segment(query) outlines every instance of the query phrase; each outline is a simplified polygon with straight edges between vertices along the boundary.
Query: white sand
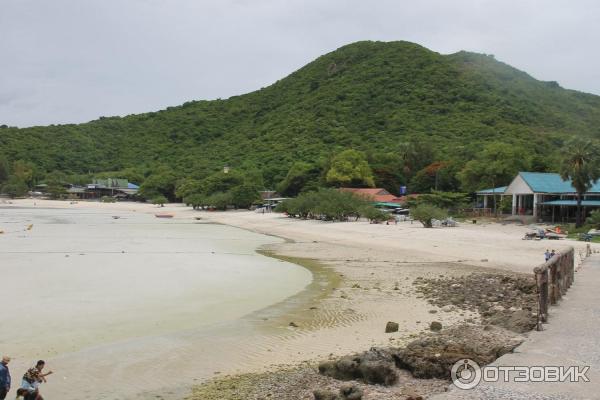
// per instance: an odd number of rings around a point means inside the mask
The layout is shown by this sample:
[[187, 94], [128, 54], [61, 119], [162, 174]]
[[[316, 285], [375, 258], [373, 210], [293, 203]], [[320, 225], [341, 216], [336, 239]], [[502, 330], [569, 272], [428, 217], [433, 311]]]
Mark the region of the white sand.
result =
[[[374, 345], [408, 340], [410, 335], [420, 332], [434, 319], [446, 325], [471, 316], [454, 313], [429, 314], [431, 307], [412, 291], [412, 282], [416, 277], [461, 274], [481, 268], [502, 269], [527, 273], [543, 261], [543, 253], [548, 247], [560, 250], [571, 244], [580, 252], [585, 243], [564, 240], [555, 242], [521, 240], [528, 227], [496, 224], [464, 224], [456, 228], [425, 229], [418, 223], [401, 223], [397, 225], [372, 225], [365, 222], [351, 223], [332, 223], [293, 220], [277, 214], [259, 214], [252, 212], [197, 212], [181, 205], [169, 205], [163, 208], [137, 203], [102, 204], [82, 202], [71, 204], [63, 202], [37, 201], [37, 207], [65, 207], [77, 210], [98, 210], [109, 213], [142, 213], [171, 212], [175, 214], [174, 222], [192, 222], [195, 217], [294, 240], [284, 243], [272, 238], [266, 247], [280, 254], [321, 260], [343, 278], [336, 290], [327, 289], [324, 298], [317, 300], [313, 294], [295, 300], [301, 309], [279, 307], [289, 314], [282, 317], [271, 311], [253, 314], [230, 325], [203, 331], [194, 326], [178, 327], [170, 331], [152, 330], [147, 334], [99, 339], [97, 334], [78, 351], [49, 357], [56, 364], [73, 369], [90, 367], [100, 375], [90, 385], [88, 398], [128, 398], [144, 389], [167, 398], [179, 398], [196, 378], [203, 379], [218, 371], [224, 373], [256, 370], [279, 363], [291, 363], [362, 350]], [[137, 232], [130, 245], [141, 246], [130, 262], [144, 264], [143, 258], [151, 259], [143, 232]], [[136, 322], [125, 328], [128, 314], [121, 309], [113, 312], [118, 322], [114, 328], [130, 329], [149, 328]], [[396, 334], [385, 334], [382, 329], [389, 320], [399, 322], [401, 330]], [[124, 279], [122, 271], [113, 271], [104, 283]], [[79, 326], [97, 329], [93, 318], [85, 318]], [[62, 390], [69, 385], [57, 385], [56, 380], [43, 390], [49, 395], [56, 385]], [[12, 205], [33, 206], [33, 200], [21, 200]], [[187, 278], [170, 282], [173, 292]], [[286, 325], [292, 320], [301, 327], [293, 330]], [[143, 273], [154, 274], [148, 264]], [[190, 254], [181, 256], [180, 263], [190, 258]], [[250, 280], [247, 285], [261, 285], [258, 281]], [[183, 299], [175, 295], [173, 305]], [[104, 390], [105, 381], [113, 390]], [[160, 364], [161, 372], [151, 371]], [[71, 279], [66, 272], [62, 272], [64, 279]], [[152, 294], [148, 293], [147, 300], [151, 302]], [[141, 399], [150, 394], [139, 394]], [[104, 394], [98, 395], [99, 386]]]

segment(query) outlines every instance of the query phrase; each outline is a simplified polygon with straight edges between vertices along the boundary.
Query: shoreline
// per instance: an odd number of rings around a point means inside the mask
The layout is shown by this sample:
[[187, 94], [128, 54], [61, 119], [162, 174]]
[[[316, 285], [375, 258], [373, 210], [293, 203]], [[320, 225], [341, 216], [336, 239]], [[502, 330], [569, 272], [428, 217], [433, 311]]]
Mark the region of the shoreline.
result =
[[[427, 331], [428, 324], [434, 320], [447, 326], [477, 317], [471, 313], [443, 312], [416, 293], [412, 283], [419, 277], [455, 277], [477, 272], [531, 273], [549, 242], [521, 241], [522, 236], [527, 227], [511, 225], [485, 224], [474, 226], [466, 224], [458, 228], [424, 229], [419, 224], [373, 225], [366, 223], [329, 223], [296, 220], [273, 214], [267, 215], [244, 211], [213, 212], [195, 211], [182, 205], [169, 205], [160, 208], [142, 203], [109, 203], [79, 202], [73, 205], [68, 202], [36, 201], [47, 206], [74, 206], [78, 208], [99, 208], [117, 211], [123, 210], [153, 214], [167, 212], [175, 214], [174, 220], [201, 217], [200, 223], [216, 223], [282, 239], [283, 243], [265, 245], [255, 251], [259, 254], [300, 265], [313, 273], [312, 288], [306, 288], [290, 298], [244, 317], [248, 322], [254, 319], [261, 334], [272, 335], [267, 345], [255, 343], [254, 361], [213, 375], [221, 377], [274, 371], [365, 350], [373, 346], [404, 344]], [[384, 330], [386, 321], [399, 322], [398, 333], [386, 334]], [[578, 248], [576, 241], [562, 241], [550, 244], [557, 247], [567, 244]], [[283, 307], [279, 316], [272, 315], [276, 307]], [[315, 271], [325, 274], [317, 279]], [[154, 395], [165, 394], [152, 391]], [[288, 326], [293, 322], [298, 327]], [[273, 325], [278, 332], [273, 334]]]

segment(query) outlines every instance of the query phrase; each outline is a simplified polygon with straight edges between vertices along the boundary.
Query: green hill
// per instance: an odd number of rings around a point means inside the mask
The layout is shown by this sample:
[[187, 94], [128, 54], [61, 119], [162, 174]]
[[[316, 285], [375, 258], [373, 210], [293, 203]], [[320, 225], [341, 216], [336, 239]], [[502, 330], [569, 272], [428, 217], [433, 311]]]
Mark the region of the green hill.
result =
[[82, 124], [0, 129], [0, 153], [10, 161], [21, 160], [31, 161], [42, 171], [60, 170], [72, 173], [115, 171], [134, 168], [147, 174], [161, 165], [168, 165], [180, 177], [191, 175], [203, 177], [227, 164], [234, 168], [258, 170], [263, 174], [265, 184], [270, 187], [281, 181], [295, 160], [326, 163], [330, 156], [348, 147], [364, 151], [370, 160], [378, 160], [378, 155], [398, 153], [405, 142], [418, 141], [432, 150], [434, 160], [450, 160], [459, 165], [476, 156], [484, 145], [491, 142], [503, 142], [537, 155], [536, 169], [549, 169], [562, 141], [572, 135], [598, 137], [600, 133], [600, 97], [562, 88], [555, 82], [542, 82], [487, 55], [464, 52], [442, 55], [409, 42], [357, 42], [328, 53], [274, 84], [254, 92], [224, 100], [193, 101], [161, 111], [123, 117], [108, 117]]

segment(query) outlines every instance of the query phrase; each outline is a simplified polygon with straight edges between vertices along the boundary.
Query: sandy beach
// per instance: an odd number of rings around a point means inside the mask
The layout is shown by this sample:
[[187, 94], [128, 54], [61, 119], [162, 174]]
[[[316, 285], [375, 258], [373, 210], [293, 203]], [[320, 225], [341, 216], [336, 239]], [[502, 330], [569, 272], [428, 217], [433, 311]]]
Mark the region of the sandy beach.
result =
[[[254, 304], [244, 309], [236, 308], [228, 318], [216, 320], [207, 330], [198, 325], [181, 323], [186, 314], [170, 315], [165, 311], [167, 326], [159, 329], [145, 325], [144, 319], [130, 321], [131, 303], [121, 308], [108, 302], [107, 309], [117, 307], [111, 318], [86, 315], [86, 306], [77, 311], [78, 318], [79, 342], [60, 338], [61, 320], [57, 320], [51, 335], [22, 335], [13, 371], [20, 371], [31, 358], [47, 357], [55, 369], [90, 369], [99, 375], [84, 398], [146, 398], [151, 394], [166, 399], [183, 398], [194, 384], [213, 376], [236, 373], [258, 371], [365, 350], [374, 345], [400, 344], [424, 331], [434, 319], [447, 326], [476, 316], [467, 312], [441, 312], [416, 293], [412, 283], [419, 277], [458, 276], [475, 271], [506, 271], [528, 273], [543, 260], [543, 253], [550, 246], [558, 251], [574, 245], [578, 260], [585, 247], [585, 243], [566, 240], [553, 242], [521, 240], [528, 227], [493, 223], [463, 224], [455, 228], [424, 229], [419, 223], [402, 222], [397, 225], [374, 225], [367, 222], [337, 223], [294, 220], [279, 214], [260, 214], [248, 211], [200, 212], [181, 205], [168, 205], [162, 208], [142, 203], [75, 203], [33, 200], [20, 200], [2, 205], [4, 214], [38, 207], [107, 213], [122, 213], [123, 217], [167, 212], [175, 214], [171, 223], [217, 223], [274, 237], [251, 241], [251, 245], [263, 252], [311, 267], [313, 282], [304, 290], [306, 282], [264, 299], [267, 304]], [[167, 293], [176, 293], [196, 275], [180, 275], [180, 270], [162, 277], [148, 260], [137, 273], [168, 288]], [[131, 279], [123, 271], [111, 270], [108, 275], [84, 277], [92, 293], [110, 282]], [[44, 390], [47, 394], [60, 393], [72, 384], [87, 385], [89, 380], [57, 374]], [[189, 298], [165, 295], [174, 307], [187, 304], [189, 313], [201, 309], [201, 304], [194, 304], [193, 292]], [[76, 293], [65, 293], [49, 288], [44, 296], [58, 296], [64, 304], [71, 304]], [[38, 356], [26, 345], [29, 341], [46, 344], [52, 352]], [[25, 312], [15, 293], [11, 314], [5, 321], [10, 321]], [[3, 252], [18, 251], [6, 232], [1, 237]], [[151, 290], [143, 295], [149, 310], [156, 309], [156, 292]], [[398, 333], [386, 334], [384, 328], [387, 321], [396, 321], [400, 327]], [[103, 381], [110, 381], [112, 388], [100, 397], [95, 394]], [[261, 285], [251, 279], [268, 280], [267, 276], [254, 276], [242, 281], [247, 285]], [[73, 272], [66, 268], [55, 272], [62, 279], [68, 279]], [[173, 266], [184, 263], [189, 254], [179, 259], [173, 257]], [[141, 230], [132, 241], [145, 242]], [[15, 252], [13, 261], [29, 257]], [[39, 251], [49, 252], [54, 247], [50, 243]], [[188, 240], [194, 240], [198, 232], [190, 231]], [[149, 366], [160, 365], [161, 373], [152, 370]], [[89, 332], [99, 330], [104, 334], [90, 336]], [[139, 260], [141, 253], [128, 255]], [[249, 239], [241, 235], [243, 243]]]

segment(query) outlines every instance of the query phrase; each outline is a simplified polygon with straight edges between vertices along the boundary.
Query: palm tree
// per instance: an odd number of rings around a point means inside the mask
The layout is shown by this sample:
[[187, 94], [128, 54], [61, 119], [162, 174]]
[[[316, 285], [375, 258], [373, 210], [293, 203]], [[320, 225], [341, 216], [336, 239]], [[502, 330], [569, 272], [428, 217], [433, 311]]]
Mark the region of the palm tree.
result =
[[594, 184], [600, 177], [600, 163], [598, 157], [597, 145], [593, 142], [589, 140], [574, 139], [567, 144], [567, 149], [561, 166], [560, 175], [565, 180], [571, 180], [572, 184], [576, 191], [577, 208], [576, 219], [576, 227], [580, 227], [583, 225], [582, 214], [582, 196], [591, 189]]

